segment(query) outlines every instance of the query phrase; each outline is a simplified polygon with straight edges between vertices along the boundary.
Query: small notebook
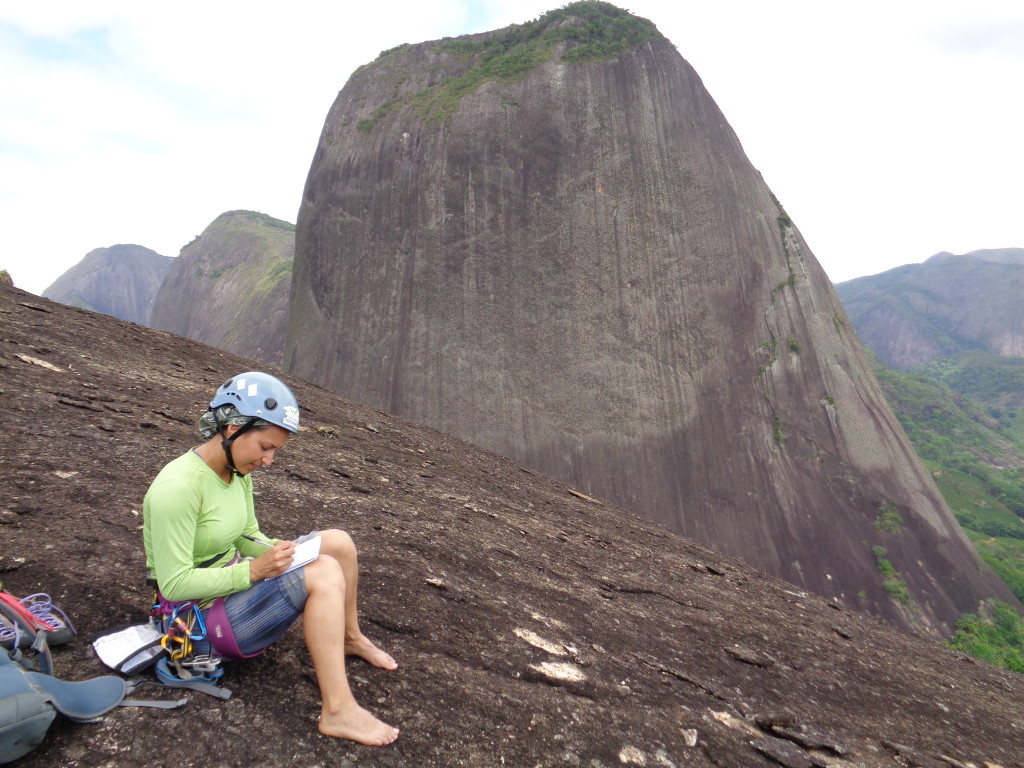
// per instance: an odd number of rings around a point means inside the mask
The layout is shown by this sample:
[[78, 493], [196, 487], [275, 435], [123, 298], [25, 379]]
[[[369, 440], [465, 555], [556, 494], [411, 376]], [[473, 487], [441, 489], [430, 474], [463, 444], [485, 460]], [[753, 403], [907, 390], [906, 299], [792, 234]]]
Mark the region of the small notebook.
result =
[[289, 572], [305, 565], [317, 559], [319, 555], [321, 540], [321, 536], [316, 536], [308, 540], [297, 544], [294, 553], [292, 563], [285, 573]]
[[160, 644], [163, 633], [152, 623], [146, 623], [115, 628], [104, 633], [94, 639], [93, 646], [101, 661], [109, 667], [126, 675], [131, 675], [155, 662], [164, 651]]

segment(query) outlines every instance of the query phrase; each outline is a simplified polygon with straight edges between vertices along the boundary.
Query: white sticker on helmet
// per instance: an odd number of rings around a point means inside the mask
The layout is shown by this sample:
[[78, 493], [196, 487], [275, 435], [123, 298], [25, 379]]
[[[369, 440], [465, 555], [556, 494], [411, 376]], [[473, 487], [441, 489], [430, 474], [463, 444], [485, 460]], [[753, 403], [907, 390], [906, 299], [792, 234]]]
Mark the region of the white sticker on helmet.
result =
[[249, 397], [255, 397], [257, 394], [257, 383], [249, 384], [247, 393]]
[[286, 427], [291, 427], [297, 429], [299, 425], [299, 409], [293, 406], [288, 405], [284, 407], [284, 417], [283, 422]]

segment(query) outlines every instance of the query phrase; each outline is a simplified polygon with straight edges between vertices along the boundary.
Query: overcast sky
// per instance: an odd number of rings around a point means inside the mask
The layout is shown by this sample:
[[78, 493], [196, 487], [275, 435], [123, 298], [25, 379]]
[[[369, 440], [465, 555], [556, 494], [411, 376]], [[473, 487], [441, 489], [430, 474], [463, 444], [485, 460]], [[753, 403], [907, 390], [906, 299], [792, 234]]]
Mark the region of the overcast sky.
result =
[[[93, 248], [136, 243], [173, 257], [223, 211], [246, 208], [295, 222], [305, 177], [328, 109], [353, 70], [395, 45], [494, 29], [530, 20], [562, 4], [555, 0], [381, 0], [365, 3], [250, 0], [159, 4], [130, 0], [45, 0], [0, 4], [0, 263], [20, 287], [38, 294]], [[867, 0], [854, 3], [794, 0], [634, 0], [618, 4], [653, 21], [697, 71], [746, 149], [832, 279], [837, 282], [925, 259], [940, 250], [962, 253], [981, 248], [1024, 247], [1024, 1]]]

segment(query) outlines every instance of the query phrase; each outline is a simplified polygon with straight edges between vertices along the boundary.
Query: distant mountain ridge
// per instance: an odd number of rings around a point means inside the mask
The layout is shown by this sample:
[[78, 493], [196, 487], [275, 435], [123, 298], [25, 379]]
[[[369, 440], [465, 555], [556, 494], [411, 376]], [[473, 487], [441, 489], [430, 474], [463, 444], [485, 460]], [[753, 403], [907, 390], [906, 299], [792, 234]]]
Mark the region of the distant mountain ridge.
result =
[[100, 312], [124, 320], [148, 326], [157, 294], [173, 262], [171, 257], [161, 255], [150, 249], [139, 245], [120, 244], [91, 250], [79, 263], [64, 273], [43, 292], [43, 296], [59, 302]]
[[273, 367], [281, 367], [294, 248], [294, 224], [253, 211], [230, 211], [218, 216], [198, 238], [183, 248], [158, 292], [152, 315], [152, 327], [178, 334], [229, 351], [245, 354]]
[[[997, 263], [1014, 264], [1024, 264], [1024, 248], [1005, 248], [1001, 249], [979, 249], [966, 253], [961, 256]], [[945, 251], [936, 254], [925, 261], [926, 264], [958, 257], [954, 254]]]
[[975, 250], [962, 256], [941, 252], [921, 264], [905, 265], [882, 273], [836, 284], [835, 288], [862, 341], [873, 349], [886, 364], [897, 369], [907, 370], [919, 364], [970, 350], [984, 350], [1006, 357], [1024, 357], [1024, 248]]

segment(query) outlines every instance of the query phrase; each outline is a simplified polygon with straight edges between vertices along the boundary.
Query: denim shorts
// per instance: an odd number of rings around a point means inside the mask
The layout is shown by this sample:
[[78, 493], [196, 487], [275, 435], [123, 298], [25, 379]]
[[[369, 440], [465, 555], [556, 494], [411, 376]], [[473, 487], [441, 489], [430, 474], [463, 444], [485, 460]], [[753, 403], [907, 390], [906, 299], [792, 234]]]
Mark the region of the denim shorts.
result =
[[[231, 594], [224, 599], [224, 607], [239, 649], [246, 654], [253, 654], [267, 647], [280, 637], [304, 611], [307, 596], [303, 567], [278, 576], [256, 582], [248, 589]], [[293, 540], [298, 544], [319, 534], [318, 530]], [[196, 653], [209, 652], [199, 646], [207, 644], [196, 642]]]

